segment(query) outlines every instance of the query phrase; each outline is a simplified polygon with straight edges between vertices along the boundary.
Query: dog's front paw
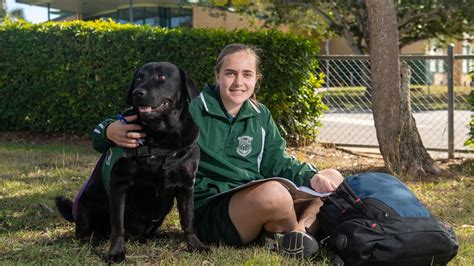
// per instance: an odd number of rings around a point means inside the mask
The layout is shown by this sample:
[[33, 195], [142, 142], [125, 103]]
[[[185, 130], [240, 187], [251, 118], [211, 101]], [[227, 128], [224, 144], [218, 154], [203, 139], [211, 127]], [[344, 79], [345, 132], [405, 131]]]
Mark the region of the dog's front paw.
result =
[[107, 252], [107, 257], [106, 259], [109, 264], [114, 262], [116, 263], [121, 262], [125, 260], [125, 250], [126, 252], [125, 246], [124, 239], [123, 235], [118, 237], [111, 237], [111, 241], [108, 253]]
[[125, 252], [123, 251], [119, 252], [117, 252], [115, 253], [109, 252], [107, 255], [107, 262], [110, 263], [117, 263], [121, 262], [125, 260]]
[[188, 248], [191, 251], [207, 252], [210, 251], [210, 248], [202, 243], [195, 234], [192, 234], [187, 236]]

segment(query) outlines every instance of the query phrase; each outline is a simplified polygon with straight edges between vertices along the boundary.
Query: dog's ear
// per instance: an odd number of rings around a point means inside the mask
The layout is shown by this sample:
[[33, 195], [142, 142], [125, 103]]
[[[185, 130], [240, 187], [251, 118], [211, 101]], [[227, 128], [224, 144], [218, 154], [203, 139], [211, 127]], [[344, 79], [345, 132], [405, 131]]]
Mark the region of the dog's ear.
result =
[[200, 92], [196, 86], [194, 82], [186, 72], [180, 68], [179, 69], [180, 74], [182, 90], [187, 94], [186, 100], [189, 102], [198, 97]]
[[128, 105], [132, 105], [133, 103], [133, 91], [135, 88], [135, 80], [138, 73], [140, 69], [141, 68], [137, 68], [134, 73], [132, 80], [129, 86], [128, 95], [126, 100], [126, 104]]

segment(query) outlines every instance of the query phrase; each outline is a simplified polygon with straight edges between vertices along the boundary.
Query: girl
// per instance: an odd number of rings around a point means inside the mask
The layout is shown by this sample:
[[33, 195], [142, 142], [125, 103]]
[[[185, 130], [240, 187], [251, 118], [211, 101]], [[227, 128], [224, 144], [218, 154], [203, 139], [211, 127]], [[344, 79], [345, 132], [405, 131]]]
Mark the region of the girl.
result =
[[[205, 243], [222, 243], [239, 246], [254, 242], [262, 232], [283, 233], [280, 248], [283, 253], [298, 258], [314, 256], [318, 249], [317, 241], [311, 236], [317, 230], [316, 215], [322, 203], [319, 198], [301, 203], [295, 203], [287, 189], [277, 181], [268, 181], [228, 193], [224, 192], [254, 180], [277, 176], [292, 180], [298, 186], [305, 185], [319, 192], [327, 192], [334, 191], [344, 178], [337, 170], [327, 169], [318, 171], [312, 165], [299, 162], [285, 153], [286, 143], [281, 136], [268, 109], [256, 100], [255, 87], [257, 82], [261, 77], [260, 68], [260, 59], [255, 49], [243, 44], [230, 44], [220, 52], [215, 68], [216, 85], [204, 88], [199, 97], [190, 103], [189, 109], [194, 121], [200, 130], [199, 144], [201, 151], [201, 158], [196, 176], [194, 195], [196, 229], [199, 237]], [[138, 139], [145, 137], [143, 133], [132, 132], [140, 129], [139, 125], [127, 124], [116, 121], [106, 120], [101, 124], [93, 137], [94, 147], [105, 147], [116, 144], [128, 148], [139, 147]], [[129, 122], [135, 120], [136, 116], [125, 117]]]

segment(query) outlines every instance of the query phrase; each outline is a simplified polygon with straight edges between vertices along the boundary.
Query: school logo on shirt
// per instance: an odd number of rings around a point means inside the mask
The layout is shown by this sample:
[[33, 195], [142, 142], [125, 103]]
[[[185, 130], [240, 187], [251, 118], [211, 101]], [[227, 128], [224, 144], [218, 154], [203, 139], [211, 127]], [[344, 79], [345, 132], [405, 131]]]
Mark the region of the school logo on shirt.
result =
[[252, 149], [251, 142], [253, 139], [252, 137], [248, 136], [240, 136], [242, 137], [238, 137], [238, 139], [239, 143], [237, 148], [236, 149], [237, 153], [242, 156], [245, 157], [251, 153]]

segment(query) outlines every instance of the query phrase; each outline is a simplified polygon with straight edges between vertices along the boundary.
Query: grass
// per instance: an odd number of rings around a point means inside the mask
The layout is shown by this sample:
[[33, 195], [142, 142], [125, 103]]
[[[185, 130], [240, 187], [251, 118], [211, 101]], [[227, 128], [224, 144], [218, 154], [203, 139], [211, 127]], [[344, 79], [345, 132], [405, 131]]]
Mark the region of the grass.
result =
[[[54, 209], [53, 196], [64, 195], [72, 198], [89, 175], [99, 155], [91, 149], [87, 142], [72, 144], [62, 141], [33, 142], [29, 140], [13, 140], [2, 137], [0, 141], [0, 262], [8, 264], [95, 264], [103, 263], [102, 257], [108, 249], [108, 242], [96, 246], [74, 240], [74, 226], [60, 217]], [[141, 264], [218, 265], [224, 264], [267, 265], [283, 264], [287, 265], [306, 264], [330, 265], [328, 257], [324, 252], [315, 262], [309, 260], [301, 262], [285, 258], [262, 247], [256, 246], [241, 248], [233, 248], [224, 246], [212, 247], [211, 253], [189, 253], [181, 236], [177, 214], [174, 210], [159, 230], [157, 238], [146, 243], [127, 242], [127, 264]], [[459, 255], [449, 264], [454, 265], [472, 265], [474, 250], [474, 182], [473, 178], [474, 168], [471, 160], [461, 165], [454, 165], [449, 170], [450, 178], [429, 179], [429, 181], [417, 180], [406, 181], [409, 185], [431, 210], [437, 216], [455, 225], [460, 244]], [[313, 156], [306, 159], [324, 167], [338, 167], [341, 160], [322, 161], [323, 156]], [[351, 158], [352, 166], [347, 165], [342, 169], [345, 173], [363, 171], [360, 161]]]
[[[365, 96], [366, 87], [333, 87], [327, 92], [323, 89], [319, 89], [325, 93], [324, 102], [331, 108], [338, 108], [360, 110], [360, 109], [367, 110], [371, 109], [371, 104]], [[447, 110], [448, 107], [447, 102], [448, 97], [447, 92], [447, 86], [434, 85], [430, 86], [426, 85], [411, 85], [411, 97], [412, 107], [414, 111]], [[454, 108], [457, 110], [470, 110], [470, 106], [468, 102], [468, 96], [472, 89], [471, 87], [459, 86], [454, 86]]]

